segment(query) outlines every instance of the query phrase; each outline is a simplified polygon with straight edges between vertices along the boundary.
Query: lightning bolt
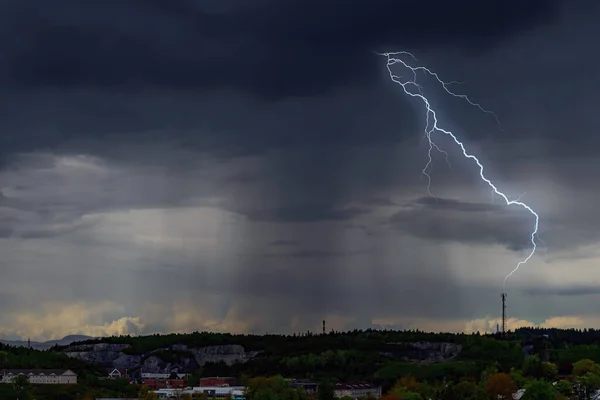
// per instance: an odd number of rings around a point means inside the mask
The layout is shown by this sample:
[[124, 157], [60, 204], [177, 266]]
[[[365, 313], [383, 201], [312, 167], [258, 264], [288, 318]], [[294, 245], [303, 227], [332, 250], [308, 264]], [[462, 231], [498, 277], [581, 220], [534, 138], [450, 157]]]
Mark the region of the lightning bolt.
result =
[[[531, 259], [536, 251], [537, 245], [536, 238], [539, 227], [539, 216], [531, 207], [521, 201], [521, 195], [516, 200], [512, 200], [504, 193], [499, 190], [484, 174], [484, 168], [477, 157], [467, 152], [465, 145], [451, 132], [439, 126], [436, 113], [432, 108], [429, 101], [424, 94], [421, 85], [417, 83], [417, 74], [421, 72], [434, 78], [449, 95], [465, 100], [472, 106], [476, 107], [482, 111], [494, 116], [500, 126], [500, 122], [494, 112], [484, 109], [481, 105], [472, 101], [465, 95], [453, 93], [449, 87], [453, 82], [444, 82], [438, 74], [423, 66], [413, 66], [407, 59], [417, 61], [416, 57], [405, 51], [376, 54], [387, 57], [387, 69], [391, 80], [401, 86], [406, 95], [420, 99], [426, 108], [426, 123], [424, 136], [428, 141], [429, 146], [428, 153], [428, 160], [421, 173], [429, 179], [427, 189], [430, 196], [431, 177], [428, 172], [432, 164], [432, 152], [435, 150], [445, 155], [448, 163], [448, 153], [437, 146], [432, 136], [436, 132], [450, 137], [460, 149], [465, 158], [473, 161], [479, 169], [479, 176], [490, 188], [493, 194], [502, 198], [508, 206], [518, 206], [526, 210], [534, 217], [535, 221], [531, 235], [532, 249], [525, 258], [519, 262], [511, 272], [507, 274], [504, 280], [504, 289], [506, 289], [506, 282], [520, 267]], [[413, 78], [404, 78], [394, 73], [392, 67], [398, 64], [405, 68]]]

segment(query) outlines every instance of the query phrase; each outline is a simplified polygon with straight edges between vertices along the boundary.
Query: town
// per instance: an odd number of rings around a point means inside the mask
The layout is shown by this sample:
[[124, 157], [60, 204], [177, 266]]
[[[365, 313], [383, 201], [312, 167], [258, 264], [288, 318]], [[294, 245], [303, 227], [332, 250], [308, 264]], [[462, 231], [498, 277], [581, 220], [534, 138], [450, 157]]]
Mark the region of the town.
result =
[[20, 346], [0, 344], [0, 399], [38, 400], [157, 399], [302, 400], [494, 400], [498, 399], [529, 400], [600, 400], [600, 330], [572, 330], [521, 328], [516, 330], [489, 334], [460, 334], [381, 330], [310, 333], [295, 335], [238, 335], [203, 332], [184, 334], [82, 338], [74, 342], [36, 351], [29, 343]]
[[[196, 395], [202, 394], [203, 398], [212, 399], [224, 398], [235, 400], [245, 400], [246, 387], [237, 384], [236, 377], [204, 377], [199, 379], [199, 385], [194, 387], [188, 386], [189, 375], [184, 373], [159, 374], [153, 373], [141, 373], [140, 379], [128, 375], [127, 370], [113, 369], [107, 370], [107, 375], [99, 379], [125, 379], [132, 385], [138, 384], [147, 389], [146, 397], [152, 398], [152, 393], [156, 394], [156, 398], [163, 399], [179, 399], [192, 398]], [[3, 370], [1, 376], [0, 383], [16, 385], [77, 385], [77, 374], [70, 370], [53, 370], [49, 369], [29, 370]], [[333, 397], [357, 400], [363, 398], [379, 398], [382, 394], [382, 387], [366, 383], [339, 383], [334, 386]], [[316, 395], [318, 390], [318, 383], [302, 380], [286, 379], [292, 389], [303, 389], [309, 397]]]

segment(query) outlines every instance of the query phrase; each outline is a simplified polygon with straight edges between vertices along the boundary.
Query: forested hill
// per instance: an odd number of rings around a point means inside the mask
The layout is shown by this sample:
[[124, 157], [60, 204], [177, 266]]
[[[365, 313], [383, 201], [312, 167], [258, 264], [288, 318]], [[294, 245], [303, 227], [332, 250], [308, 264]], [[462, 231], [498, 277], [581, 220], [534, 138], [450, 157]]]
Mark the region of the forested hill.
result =
[[[331, 332], [327, 334], [277, 335], [239, 335], [203, 332], [179, 334], [110, 337], [79, 342], [67, 347], [56, 346], [47, 352], [4, 346], [0, 350], [0, 368], [71, 368], [80, 374], [81, 382], [94, 382], [94, 376], [101, 377], [105, 366], [68, 358], [64, 353], [81, 355], [84, 350], [72, 350], [77, 347], [99, 348], [99, 354], [106, 355], [108, 345], [116, 345], [117, 350], [109, 350], [117, 355], [120, 361], [129, 357], [143, 363], [153, 359], [151, 364], [174, 367], [180, 372], [190, 372], [195, 379], [201, 376], [235, 376], [241, 381], [250, 377], [282, 375], [286, 377], [322, 381], [346, 382], [367, 381], [383, 385], [384, 390], [392, 387], [399, 378], [410, 376], [420, 381], [435, 382], [453, 381], [459, 382], [465, 378], [478, 381], [489, 371], [511, 372], [522, 370], [528, 376], [542, 376], [542, 370], [534, 366], [543, 361], [555, 364], [556, 374], [567, 376], [573, 371], [573, 363], [583, 359], [589, 359], [600, 363], [600, 331], [524, 328], [509, 333], [504, 337], [497, 335], [434, 333], [415, 331], [357, 330], [349, 332]], [[219, 354], [218, 347], [242, 347], [249, 356], [242, 361], [224, 362], [211, 361], [185, 367], [177, 360], [194, 359], [194, 355]], [[128, 371], [135, 375], [136, 371], [132, 365]]]
[[[304, 334], [284, 335], [269, 334], [265, 335], [238, 335], [225, 333], [195, 332], [188, 334], [158, 334], [143, 336], [117, 336], [91, 339], [72, 343], [73, 344], [93, 344], [98, 343], [127, 344], [131, 346], [129, 353], [139, 354], [179, 344], [195, 347], [226, 345], [242, 345], [246, 350], [260, 351], [263, 356], [277, 355], [281, 356], [307, 352], [316, 353], [329, 350], [383, 351], [391, 343], [440, 342], [453, 343], [470, 346], [477, 346], [478, 338], [484, 338], [526, 344], [531, 341], [548, 340], [557, 348], [567, 345], [591, 345], [600, 344], [600, 329], [568, 329], [527, 327], [508, 332], [505, 338], [501, 338], [498, 334], [430, 333], [417, 330], [396, 331], [392, 330], [357, 330], [346, 332], [330, 332], [324, 335], [308, 332]], [[53, 350], [60, 350], [68, 347], [56, 345]]]
[[547, 328], [520, 328], [510, 335], [516, 339], [525, 340], [529, 338], [543, 337], [546, 336], [550, 339], [559, 343], [588, 345], [600, 342], [600, 329], [569, 329]]
[[[555, 363], [561, 372], [568, 373], [574, 362], [587, 357], [600, 363], [600, 330], [569, 330], [524, 328], [508, 333], [503, 339], [498, 335], [428, 333], [419, 331], [359, 330], [348, 332], [331, 332], [327, 334], [275, 335], [239, 335], [203, 332], [132, 337], [125, 336], [88, 340], [78, 344], [94, 344], [103, 343], [129, 345], [122, 352], [131, 355], [139, 355], [144, 359], [152, 355], [172, 364], [188, 350], [211, 346], [240, 345], [248, 352], [255, 354], [249, 361], [239, 363], [209, 362], [192, 371], [199, 375], [234, 376], [269, 376], [279, 374], [292, 377], [310, 379], [361, 380], [377, 381], [385, 385], [393, 383], [398, 377], [409, 374], [421, 379], [459, 378], [469, 376], [477, 377], [487, 368], [492, 366], [502, 371], [509, 371], [513, 368], [520, 368], [527, 356], [535, 354], [542, 360]], [[52, 351], [64, 351], [64, 347], [55, 347]]]
[[[420, 331], [365, 330], [356, 330], [348, 332], [330, 332], [326, 335], [309, 333], [290, 335], [278, 335], [274, 334], [260, 335], [237, 335], [225, 333], [196, 332], [188, 334], [174, 334], [139, 336], [123, 336], [92, 339], [74, 343], [71, 345], [84, 344], [109, 343], [114, 344], [127, 344], [131, 346], [129, 354], [140, 354], [158, 349], [181, 344], [194, 348], [209, 346], [232, 345], [241, 345], [248, 351], [261, 351], [262, 356], [281, 356], [307, 353], [316, 353], [337, 349], [342, 350], [379, 351], [385, 348], [386, 343], [403, 342], [418, 342], [422, 341], [437, 342], [461, 343], [470, 335], [447, 333], [428, 333]], [[61, 350], [68, 346], [55, 346], [54, 350]]]

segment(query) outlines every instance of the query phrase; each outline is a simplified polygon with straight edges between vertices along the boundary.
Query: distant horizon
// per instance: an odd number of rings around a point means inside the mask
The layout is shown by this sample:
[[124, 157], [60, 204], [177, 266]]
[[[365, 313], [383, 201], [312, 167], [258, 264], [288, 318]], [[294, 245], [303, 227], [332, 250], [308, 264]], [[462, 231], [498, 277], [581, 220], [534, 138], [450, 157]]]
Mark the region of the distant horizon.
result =
[[[322, 335], [323, 331], [308, 331], [292, 333], [235, 333], [215, 331], [192, 331], [188, 332], [157, 332], [137, 334], [129, 334], [102, 336], [95, 337], [82, 334], [71, 334], [61, 338], [57, 338], [40, 341], [31, 339], [31, 343], [40, 344], [48, 344], [63, 341], [68, 338], [77, 338], [80, 340], [72, 340], [76, 342], [90, 340], [99, 340], [108, 338], [129, 337], [135, 338], [140, 337], [145, 337], [157, 335], [165, 336], [166, 335], [190, 335], [196, 332], [202, 333], [231, 335], [236, 336], [250, 335], [255, 336], [286, 336], [290, 337], [294, 335], [301, 336], [309, 333], [313, 335]], [[334, 330], [333, 332], [337, 334], [344, 334], [351, 333], [356, 330], [364, 332], [369, 330], [374, 331], [413, 332], [417, 331], [426, 334], [474, 335], [478, 334], [487, 335], [493, 335], [499, 332], [494, 331], [457, 332], [441, 331], [431, 331], [421, 330], [417, 328], [402, 329], [382, 328], [366, 328], [362, 329]], [[513, 329], [507, 329], [506, 333], [509, 333], [524, 329], [543, 330], [575, 330], [580, 331], [587, 330], [600, 331], [600, 328], [580, 328], [558, 327], [520, 326]], [[27, 343], [29, 339], [9, 339], [0, 337], [0, 343], [12, 342], [17, 343]], [[324, 333], [329, 335], [332, 331], [328, 330]]]

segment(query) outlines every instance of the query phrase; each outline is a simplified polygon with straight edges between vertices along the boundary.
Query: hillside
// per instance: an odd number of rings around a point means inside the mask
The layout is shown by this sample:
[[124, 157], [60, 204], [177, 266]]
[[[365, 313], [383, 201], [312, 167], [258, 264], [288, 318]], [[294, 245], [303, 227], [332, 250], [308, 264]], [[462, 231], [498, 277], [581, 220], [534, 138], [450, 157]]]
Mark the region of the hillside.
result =
[[31, 393], [16, 392], [12, 384], [0, 384], [0, 399], [11, 399], [18, 398], [22, 400], [32, 398], [39, 400], [50, 399], [59, 399], [63, 400], [79, 398], [77, 394], [88, 393], [90, 398], [103, 397], [119, 397], [124, 394], [136, 395], [137, 391], [135, 387], [128, 388], [128, 381], [101, 381], [97, 379], [107, 373], [101, 365], [83, 361], [55, 351], [30, 349], [22, 346], [13, 346], [0, 343], [0, 374], [7, 369], [70, 369], [78, 373], [78, 385], [39, 385], [33, 388]]
[[[126, 336], [84, 340], [64, 346], [56, 345], [49, 350], [43, 351], [0, 344], [0, 368], [69, 368], [78, 373], [79, 384], [71, 387], [35, 387], [31, 389], [37, 399], [52, 398], [71, 399], [84, 392], [100, 396], [135, 396], [139, 388], [123, 380], [102, 380], [108, 367], [127, 365], [128, 372], [135, 377], [140, 372], [189, 372], [191, 377], [188, 384], [195, 385], [200, 376], [233, 376], [246, 383], [248, 378], [279, 375], [321, 382], [348, 382], [365, 381], [383, 385], [384, 392], [399, 385], [413, 385], [409, 381], [419, 382], [420, 387], [444, 391], [450, 387], [461, 390], [481, 391], [490, 379], [503, 375], [499, 372], [506, 372], [517, 387], [521, 388], [539, 379], [555, 379], [564, 375], [574, 387], [583, 375], [588, 389], [594, 389], [595, 382], [588, 373], [598, 374], [598, 389], [600, 389], [600, 368], [593, 362], [600, 362], [600, 331], [520, 329], [502, 338], [496, 335], [436, 334], [413, 331], [374, 331], [331, 332], [324, 335], [237, 335], [202, 332], [134, 337]], [[0, 385], [0, 398], [8, 398], [15, 394], [11, 385]]]
[[466, 376], [478, 376], [491, 365], [507, 372], [511, 367], [522, 366], [527, 354], [538, 354], [542, 359], [555, 362], [561, 371], [579, 359], [588, 358], [600, 362], [600, 331], [518, 329], [503, 340], [494, 335], [436, 334], [413, 331], [374, 331], [331, 332], [325, 335], [306, 334], [289, 336], [277, 335], [237, 335], [202, 332], [134, 337], [127, 336], [85, 340], [68, 346], [56, 346], [52, 350], [83, 360], [113, 367], [126, 368], [134, 375], [142, 369], [146, 372], [188, 372], [196, 375], [243, 376], [281, 375], [318, 380], [328, 378], [341, 381], [370, 380], [388, 386], [401, 376], [410, 374], [419, 379], [459, 378]]

